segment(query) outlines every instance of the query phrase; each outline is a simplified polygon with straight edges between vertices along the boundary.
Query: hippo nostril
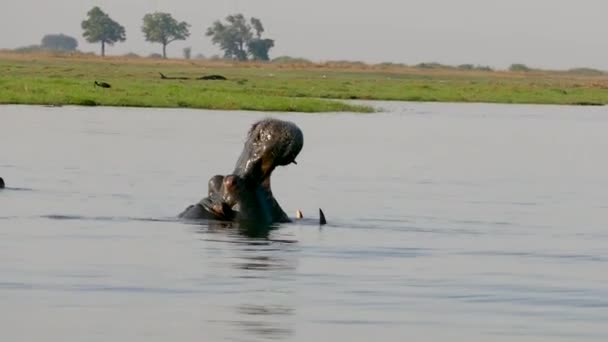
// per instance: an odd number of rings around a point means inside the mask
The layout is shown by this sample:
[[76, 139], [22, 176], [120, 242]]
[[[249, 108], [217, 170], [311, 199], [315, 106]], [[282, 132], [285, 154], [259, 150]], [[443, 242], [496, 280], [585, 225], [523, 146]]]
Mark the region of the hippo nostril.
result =
[[224, 177], [224, 184], [225, 188], [229, 191], [233, 191], [237, 185], [237, 180], [235, 176], [231, 175]]

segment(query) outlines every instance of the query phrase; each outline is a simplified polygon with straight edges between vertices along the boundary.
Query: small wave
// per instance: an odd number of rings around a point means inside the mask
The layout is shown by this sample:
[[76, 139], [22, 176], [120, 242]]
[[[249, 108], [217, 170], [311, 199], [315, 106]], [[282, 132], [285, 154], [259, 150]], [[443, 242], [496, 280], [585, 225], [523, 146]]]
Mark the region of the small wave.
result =
[[14, 187], [5, 187], [5, 188], [1, 190], [6, 191], [33, 191], [35, 190], [30, 188]]
[[71, 292], [75, 291], [82, 292], [116, 292], [137, 294], [138, 293], [169, 294], [167, 295], [182, 294], [190, 294], [200, 292], [194, 289], [165, 288], [159, 287], [129, 286], [104, 285], [102, 284], [97, 285], [81, 284], [68, 284], [64, 285], [58, 284], [38, 284], [18, 282], [0, 282], [0, 289], [11, 290], [43, 290], [66, 291]]
[[473, 251], [471, 252], [461, 252], [456, 254], [475, 256], [492, 256], [515, 257], [527, 258], [550, 259], [565, 261], [577, 261], [600, 262], [608, 262], [608, 257], [600, 255], [580, 254], [569, 254], [547, 253], [524, 252], [494, 251]]
[[55, 220], [74, 220], [97, 221], [117, 221], [121, 222], [132, 221], [155, 222], [175, 222], [178, 220], [175, 218], [149, 218], [127, 217], [105, 216], [85, 216], [75, 215], [53, 214], [46, 215], [38, 216], [41, 218]]

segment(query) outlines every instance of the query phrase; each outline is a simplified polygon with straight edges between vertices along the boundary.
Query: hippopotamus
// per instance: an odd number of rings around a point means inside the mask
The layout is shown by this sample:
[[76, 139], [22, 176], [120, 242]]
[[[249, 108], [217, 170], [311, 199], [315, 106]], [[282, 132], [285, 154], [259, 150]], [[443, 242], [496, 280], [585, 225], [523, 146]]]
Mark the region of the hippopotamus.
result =
[[[287, 222], [292, 222], [272, 194], [270, 178], [273, 170], [278, 166], [285, 166], [291, 164], [296, 164], [296, 158], [303, 146], [303, 134], [299, 127], [291, 122], [271, 118], [267, 118], [253, 124], [249, 131], [241, 154], [237, 161], [234, 171], [228, 175], [215, 175], [209, 180], [208, 189], [208, 196], [197, 203], [189, 206], [178, 217], [185, 219], [205, 219], [229, 221], [252, 222], [259, 224], [267, 224]], [[319, 223], [325, 224], [324, 215]]]

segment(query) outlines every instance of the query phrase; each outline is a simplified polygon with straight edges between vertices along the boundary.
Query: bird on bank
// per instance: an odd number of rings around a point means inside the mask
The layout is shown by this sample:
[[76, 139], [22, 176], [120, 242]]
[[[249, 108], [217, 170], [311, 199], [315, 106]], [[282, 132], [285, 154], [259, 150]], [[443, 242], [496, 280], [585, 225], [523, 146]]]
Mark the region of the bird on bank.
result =
[[97, 87], [107, 88], [111, 88], [111, 85], [109, 83], [103, 82], [94, 81], [94, 86]]

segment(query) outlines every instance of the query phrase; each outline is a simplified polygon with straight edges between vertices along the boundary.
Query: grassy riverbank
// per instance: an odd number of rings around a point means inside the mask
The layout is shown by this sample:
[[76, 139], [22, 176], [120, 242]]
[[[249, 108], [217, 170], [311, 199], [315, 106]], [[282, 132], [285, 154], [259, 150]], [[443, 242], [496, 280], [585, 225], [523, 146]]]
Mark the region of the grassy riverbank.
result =
[[[329, 99], [362, 99], [452, 102], [530, 103], [547, 104], [608, 104], [608, 75], [587, 75], [568, 72], [554, 72], [538, 71], [521, 73], [448, 69], [425, 69], [392, 65], [371, 66], [357, 63], [293, 64], [230, 63], [220, 61], [160, 60], [141, 58], [79, 56], [0, 53], [0, 104], [96, 105], [152, 107], [174, 107], [314, 112], [343, 111], [370, 112], [372, 108], [347, 104]], [[227, 77], [228, 81], [204, 81], [193, 79], [208, 74], [220, 74]], [[105, 81], [112, 85], [111, 89], [93, 88], [93, 80]], [[188, 77], [188, 80], [162, 80], [159, 71], [170, 77]]]

